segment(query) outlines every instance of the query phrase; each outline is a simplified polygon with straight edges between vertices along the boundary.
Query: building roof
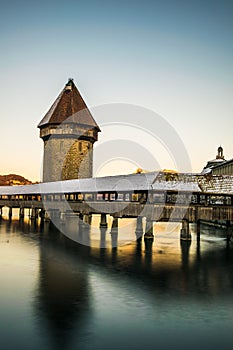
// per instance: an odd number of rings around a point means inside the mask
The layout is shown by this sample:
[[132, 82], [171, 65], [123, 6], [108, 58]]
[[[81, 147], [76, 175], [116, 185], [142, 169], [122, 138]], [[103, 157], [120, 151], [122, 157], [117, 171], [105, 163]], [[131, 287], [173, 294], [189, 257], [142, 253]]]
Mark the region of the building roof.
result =
[[227, 161], [223, 159], [219, 159], [217, 158], [212, 160], [211, 160], [207, 162], [207, 165], [203, 168], [202, 173], [203, 174], [211, 172], [213, 169], [214, 168], [218, 167], [226, 163]]
[[48, 124], [59, 125], [64, 122], [67, 123], [73, 123], [83, 125], [89, 127], [98, 129], [100, 131], [99, 127], [94, 119], [82, 97], [76, 86], [73, 81], [73, 79], [69, 79], [67, 83], [49, 110], [39, 124], [38, 127], [42, 128]]
[[202, 173], [203, 174], [211, 173], [212, 169], [226, 163], [228, 161], [224, 159], [223, 150], [222, 146], [219, 146], [217, 150], [217, 154], [215, 159], [208, 161], [205, 167], [203, 168]]
[[222, 166], [228, 165], [232, 163], [233, 163], [233, 158], [229, 160], [226, 160], [223, 162], [216, 165], [215, 168], [220, 168]]

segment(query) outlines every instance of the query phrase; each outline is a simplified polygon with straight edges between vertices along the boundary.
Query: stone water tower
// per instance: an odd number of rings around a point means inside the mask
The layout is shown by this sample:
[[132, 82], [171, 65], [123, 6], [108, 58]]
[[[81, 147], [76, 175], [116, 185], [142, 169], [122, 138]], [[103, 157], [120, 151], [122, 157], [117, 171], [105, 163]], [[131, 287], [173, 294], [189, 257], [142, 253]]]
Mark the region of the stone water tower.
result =
[[40, 130], [40, 136], [44, 142], [43, 177], [43, 182], [55, 181], [82, 178], [92, 177], [93, 165], [93, 144], [98, 138], [98, 133], [100, 129], [91, 114], [78, 90], [73, 81], [73, 79], [69, 79], [67, 83], [45, 116], [41, 121], [38, 126]]

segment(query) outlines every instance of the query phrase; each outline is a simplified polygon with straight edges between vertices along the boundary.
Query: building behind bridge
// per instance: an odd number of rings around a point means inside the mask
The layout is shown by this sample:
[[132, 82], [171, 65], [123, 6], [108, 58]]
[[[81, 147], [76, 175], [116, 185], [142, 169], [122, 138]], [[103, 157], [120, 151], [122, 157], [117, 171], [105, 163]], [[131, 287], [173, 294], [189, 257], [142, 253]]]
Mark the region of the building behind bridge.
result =
[[220, 146], [219, 145], [217, 152], [216, 158], [207, 162], [206, 166], [203, 168], [202, 173], [203, 174], [222, 175], [233, 175], [233, 158], [229, 160], [225, 160], [225, 158], [223, 152], [223, 148]]

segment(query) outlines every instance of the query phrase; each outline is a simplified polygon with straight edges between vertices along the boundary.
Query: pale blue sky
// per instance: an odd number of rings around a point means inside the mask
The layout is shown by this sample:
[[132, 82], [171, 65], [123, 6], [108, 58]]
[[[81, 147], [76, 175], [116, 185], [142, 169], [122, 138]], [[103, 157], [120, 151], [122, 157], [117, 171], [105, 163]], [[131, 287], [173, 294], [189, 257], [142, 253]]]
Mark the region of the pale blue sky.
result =
[[[1, 47], [0, 66], [1, 82], [0, 86], [1, 106], [1, 153], [0, 174], [18, 173], [33, 180], [39, 179], [43, 146], [37, 125], [61, 90], [69, 77], [73, 78], [89, 107], [108, 103], [117, 102], [134, 104], [151, 109], [165, 118], [175, 129], [182, 139], [191, 159], [193, 171], [200, 171], [208, 159], [214, 158], [219, 144], [223, 145], [227, 159], [233, 157], [232, 126], [233, 96], [233, 1], [165, 1], [73, 1], [21, 1], [1, 2], [0, 23], [0, 43]], [[149, 168], [143, 157], [137, 161], [141, 167]], [[105, 136], [103, 132], [99, 141], [103, 142]]]

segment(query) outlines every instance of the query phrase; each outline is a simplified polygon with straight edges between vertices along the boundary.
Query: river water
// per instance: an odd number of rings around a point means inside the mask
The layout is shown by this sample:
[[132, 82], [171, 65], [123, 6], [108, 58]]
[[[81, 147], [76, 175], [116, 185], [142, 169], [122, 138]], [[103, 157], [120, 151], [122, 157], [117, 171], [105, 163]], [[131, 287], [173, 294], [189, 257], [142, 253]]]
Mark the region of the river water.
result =
[[[90, 241], [95, 241], [94, 248], [71, 242], [51, 224], [45, 223], [43, 228], [26, 218], [24, 222], [0, 220], [0, 347], [5, 350], [30, 349], [38, 350], [73, 349], [192, 349], [232, 349], [233, 345], [233, 245], [227, 243], [216, 230], [203, 228], [200, 245], [196, 240], [194, 227], [192, 230], [192, 243], [180, 242], [178, 224], [159, 223], [154, 226], [155, 235], [154, 242], [140, 243], [130, 240], [117, 247], [98, 248], [95, 229], [95, 239], [91, 236]], [[131, 238], [134, 227], [129, 223], [126, 230]], [[98, 234], [105, 235], [106, 241], [111, 242], [109, 231]], [[126, 228], [120, 224], [119, 231], [125, 234]]]

